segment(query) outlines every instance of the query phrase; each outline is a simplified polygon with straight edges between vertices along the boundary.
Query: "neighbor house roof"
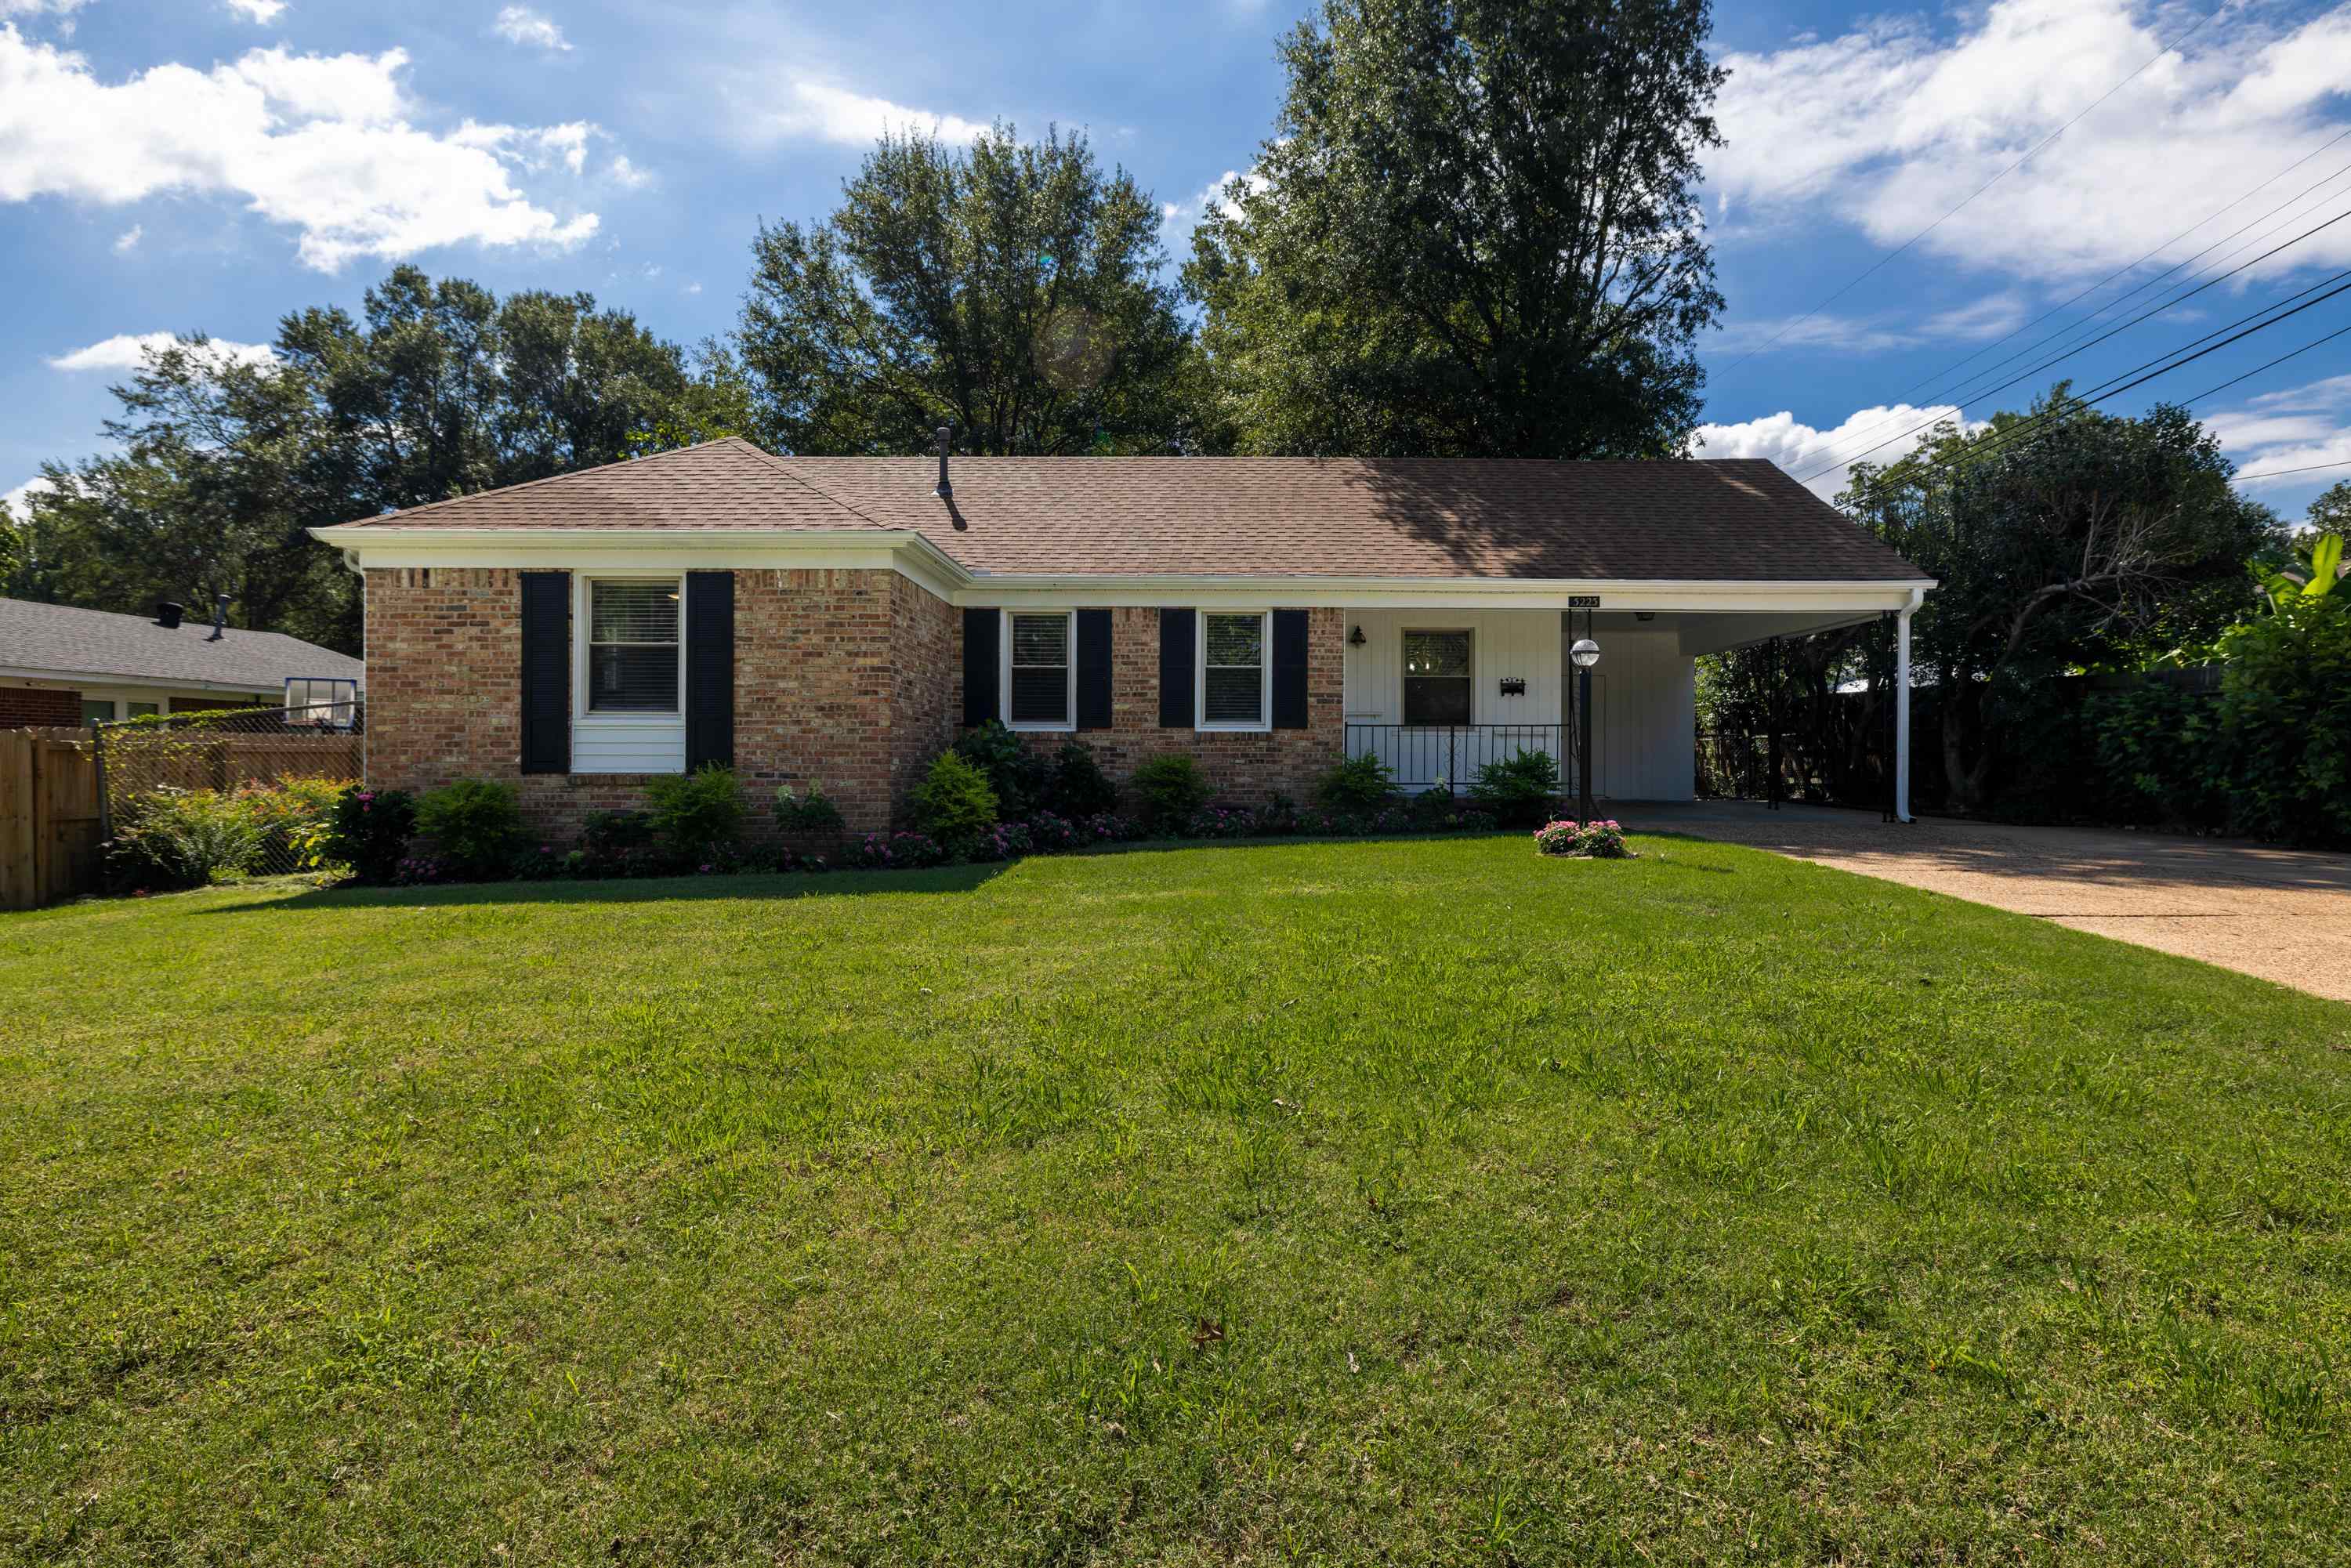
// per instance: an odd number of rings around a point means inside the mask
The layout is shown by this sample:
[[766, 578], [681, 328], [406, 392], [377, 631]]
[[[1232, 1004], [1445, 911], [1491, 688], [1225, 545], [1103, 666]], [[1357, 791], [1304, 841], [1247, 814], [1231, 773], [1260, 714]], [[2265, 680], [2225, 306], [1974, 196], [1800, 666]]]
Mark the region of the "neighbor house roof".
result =
[[170, 629], [145, 616], [0, 598], [0, 669], [58, 675], [202, 685], [259, 693], [279, 688], [287, 677], [361, 678], [362, 661], [285, 634], [230, 627], [214, 643], [209, 621], [191, 618]]
[[366, 519], [353, 528], [638, 528], [870, 530], [919, 535], [973, 573], [1089, 576], [1510, 578], [1583, 580], [1924, 581], [1924, 575], [1767, 460], [1625, 461], [1159, 457], [954, 457], [951, 503], [935, 496], [936, 458], [776, 457], [737, 437], [704, 445]]

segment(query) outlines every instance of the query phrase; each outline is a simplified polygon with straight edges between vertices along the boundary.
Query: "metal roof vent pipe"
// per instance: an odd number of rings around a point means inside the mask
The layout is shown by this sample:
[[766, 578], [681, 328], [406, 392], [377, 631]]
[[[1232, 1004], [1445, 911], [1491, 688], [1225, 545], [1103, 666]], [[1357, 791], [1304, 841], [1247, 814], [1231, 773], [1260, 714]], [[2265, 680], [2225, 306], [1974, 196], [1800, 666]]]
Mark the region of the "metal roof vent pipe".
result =
[[181, 626], [185, 606], [177, 601], [162, 601], [155, 603], [155, 622], [163, 628], [176, 630]]
[[211, 643], [224, 640], [225, 627], [226, 611], [231, 597], [225, 591], [215, 593], [214, 612], [212, 633], [206, 640]]
[[949, 476], [949, 457], [952, 425], [943, 424], [935, 428], [938, 465], [938, 477], [935, 495], [944, 500], [951, 500], [953, 492]]

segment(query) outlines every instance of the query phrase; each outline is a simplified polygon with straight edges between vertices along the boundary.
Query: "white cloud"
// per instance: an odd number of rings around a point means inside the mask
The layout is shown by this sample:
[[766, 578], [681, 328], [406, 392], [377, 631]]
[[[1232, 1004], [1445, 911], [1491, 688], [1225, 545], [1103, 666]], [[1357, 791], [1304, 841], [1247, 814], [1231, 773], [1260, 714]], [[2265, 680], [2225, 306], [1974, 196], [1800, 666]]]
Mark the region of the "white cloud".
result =
[[1187, 201], [1161, 204], [1161, 242], [1179, 263], [1190, 255], [1192, 232], [1211, 211], [1228, 217], [1237, 214], [1237, 204], [1229, 189], [1238, 181], [1247, 194], [1260, 193], [1268, 183], [1266, 177], [1253, 170], [1247, 172], [1228, 169]]
[[[2351, 373], [2252, 398], [2238, 409], [2204, 416], [2202, 423], [2242, 471], [2260, 474], [2351, 462]], [[2334, 477], [2351, 476], [2351, 468], [2339, 475], [2293, 473], [2245, 481], [2253, 489], [2288, 488], [2331, 482]]]
[[[170, 347], [180, 335], [166, 331], [140, 334], [120, 334], [47, 360], [49, 367], [63, 371], [128, 371], [140, 368], [150, 352]], [[274, 350], [267, 345], [214, 339], [208, 344], [214, 352], [235, 362], [264, 363], [275, 359]]]
[[554, 51], [569, 51], [572, 47], [557, 23], [542, 12], [525, 5], [507, 5], [498, 13], [493, 29], [500, 37], [516, 44]]
[[811, 78], [789, 79], [775, 85], [763, 77], [733, 97], [756, 99], [757, 104], [736, 116], [737, 132], [753, 142], [810, 140], [862, 148], [870, 147], [886, 132], [925, 132], [951, 143], [969, 143], [988, 129], [986, 123], [900, 104]]
[[[2120, 0], [1997, 0], [1945, 37], [1924, 17], [1869, 21], [1834, 38], [1804, 38], [1776, 53], [1731, 55], [1718, 114], [1729, 144], [1708, 160], [1717, 195], [1759, 210], [1766, 221], [1832, 216], [1890, 248], [1917, 234], [2077, 114], [2091, 110], [2056, 142], [1918, 241], [1921, 250], [2040, 278], [2078, 277], [2120, 266], [2170, 242], [2179, 229], [2324, 142], [2347, 123], [2341, 85], [2351, 78], [2351, 5], [2285, 28], [2239, 7], [2098, 102], [2179, 31], [2181, 12]], [[2351, 259], [2351, 225], [2344, 225], [2283, 255], [2271, 269]], [[2236, 225], [2231, 222], [2182, 239], [2163, 259], [2183, 259]], [[2236, 209], [2239, 221], [2267, 210], [2300, 186], [2291, 181]]]
[[257, 25], [266, 25], [275, 21], [287, 8], [286, 0], [225, 0], [231, 10], [246, 19]]
[[1924, 443], [1937, 422], [1950, 418], [1970, 434], [1988, 427], [1983, 422], [1966, 421], [1959, 409], [1950, 405], [1918, 407], [1899, 403], [1858, 410], [1838, 426], [1824, 429], [1800, 423], [1788, 411], [1738, 423], [1700, 425], [1697, 431], [1701, 456], [1712, 458], [1769, 458], [1792, 474], [1803, 478], [1834, 462], [1834, 470], [1807, 480], [1808, 487], [1826, 500], [1844, 488], [1850, 462], [1865, 460], [1882, 465], [1900, 459]]
[[65, 16], [86, 5], [89, 0], [0, 0], [0, 18], [14, 15], [39, 15], [45, 13]]
[[699, 281], [693, 281], [684, 286], [681, 290], [684, 295], [690, 296], [699, 296], [704, 290], [704, 285]]
[[143, 225], [134, 224], [131, 228], [118, 235], [110, 246], [116, 255], [126, 255], [136, 248], [143, 237]]
[[30, 497], [36, 493], [47, 493], [55, 488], [47, 478], [37, 476], [0, 495], [0, 514], [7, 514], [20, 522], [30, 521]]
[[329, 272], [360, 256], [397, 257], [455, 244], [576, 246], [597, 229], [594, 213], [561, 216], [517, 189], [513, 175], [559, 160], [576, 171], [584, 127], [522, 128], [467, 123], [443, 134], [421, 127], [402, 81], [408, 56], [397, 49], [375, 57], [292, 55], [280, 48], [256, 51], [205, 71], [167, 63], [113, 85], [99, 80], [84, 57], [22, 37], [13, 26], [0, 25], [0, 203], [55, 194], [115, 205], [169, 190], [240, 196], [254, 213], [298, 230], [300, 259]]
[[1760, 351], [1766, 348], [1786, 349], [1811, 348], [1852, 352], [1872, 352], [1935, 343], [1983, 341], [2004, 337], [2027, 319], [2027, 302], [2019, 295], [2004, 292], [1959, 307], [1929, 315], [1898, 314], [1865, 318], [1816, 313], [1806, 317], [1735, 320], [1725, 327], [1710, 347], [1719, 351]]
[[623, 189], [641, 189], [653, 183], [654, 178], [651, 172], [641, 169], [623, 154], [615, 154], [606, 167], [606, 176], [614, 183]]

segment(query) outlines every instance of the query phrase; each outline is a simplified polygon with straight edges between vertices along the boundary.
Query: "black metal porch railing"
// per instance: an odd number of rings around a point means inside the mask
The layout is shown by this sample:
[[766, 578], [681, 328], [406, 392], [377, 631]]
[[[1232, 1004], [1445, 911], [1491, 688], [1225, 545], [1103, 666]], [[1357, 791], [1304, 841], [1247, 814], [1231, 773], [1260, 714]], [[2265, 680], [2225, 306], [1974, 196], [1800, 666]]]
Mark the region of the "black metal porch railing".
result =
[[1390, 768], [1399, 787], [1414, 790], [1446, 787], [1458, 793], [1476, 779], [1479, 770], [1490, 763], [1508, 760], [1521, 750], [1548, 753], [1559, 765], [1563, 783], [1573, 768], [1573, 751], [1562, 724], [1524, 724], [1445, 726], [1350, 724], [1344, 727], [1348, 756], [1372, 755]]

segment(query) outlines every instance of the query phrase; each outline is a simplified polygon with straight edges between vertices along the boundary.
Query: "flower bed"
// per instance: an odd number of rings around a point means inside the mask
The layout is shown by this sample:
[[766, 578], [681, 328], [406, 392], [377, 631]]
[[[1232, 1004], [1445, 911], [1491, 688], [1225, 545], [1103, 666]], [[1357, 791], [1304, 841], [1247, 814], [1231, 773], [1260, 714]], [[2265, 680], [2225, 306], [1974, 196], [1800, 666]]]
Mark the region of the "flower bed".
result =
[[1536, 830], [1533, 835], [1539, 852], [1544, 855], [1609, 859], [1635, 858], [1626, 844], [1621, 826], [1615, 820], [1593, 820], [1579, 823], [1571, 820], [1553, 821]]

